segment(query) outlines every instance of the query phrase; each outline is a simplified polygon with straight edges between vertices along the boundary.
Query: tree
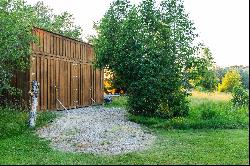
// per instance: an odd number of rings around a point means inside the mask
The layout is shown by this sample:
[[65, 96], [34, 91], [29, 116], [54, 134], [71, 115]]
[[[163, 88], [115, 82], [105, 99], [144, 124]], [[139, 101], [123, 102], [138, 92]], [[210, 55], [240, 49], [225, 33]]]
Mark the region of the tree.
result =
[[4, 102], [2, 95], [7, 94], [15, 94], [21, 91], [19, 91], [11, 85], [11, 81], [13, 74], [16, 70], [25, 70], [28, 65], [29, 60], [27, 55], [31, 54], [30, 53], [30, 43], [34, 41], [34, 37], [32, 36], [31, 29], [33, 24], [32, 23], [34, 20], [31, 9], [27, 6], [25, 6], [23, 2], [19, 0], [1, 0], [0, 3], [0, 46], [0, 95], [1, 103]]
[[233, 92], [234, 87], [239, 86], [242, 84], [241, 81], [241, 77], [238, 71], [236, 70], [229, 70], [225, 75], [222, 80], [222, 83], [218, 85], [218, 91], [223, 92]]
[[243, 69], [240, 71], [240, 74], [242, 79], [242, 83], [244, 88], [249, 89], [249, 67], [247, 67]]
[[219, 79], [219, 83], [221, 83], [224, 76], [228, 71], [234, 69], [232, 70], [237, 70], [239, 73], [241, 77], [242, 86], [247, 89], [249, 89], [249, 66], [231, 66], [229, 67], [222, 68], [220, 67], [216, 68], [216, 74]]
[[215, 64], [214, 59], [211, 52], [209, 48], [203, 48], [202, 51], [202, 56], [198, 58], [199, 62], [199, 66], [200, 66], [197, 72], [198, 72], [199, 77], [196, 78], [196, 80], [194, 80], [195, 87], [202, 88], [202, 90], [209, 91], [215, 91], [217, 87], [218, 81], [215, 70]]
[[219, 79], [219, 82], [217, 83], [222, 83], [222, 80], [226, 73], [228, 72], [229, 68], [225, 68], [217, 66], [215, 70], [217, 78]]
[[48, 30], [74, 39], [80, 40], [82, 41], [81, 37], [82, 29], [80, 26], [74, 25], [74, 20], [73, 15], [67, 12], [64, 12], [58, 15], [57, 15], [52, 11], [54, 10], [48, 7], [50, 6], [45, 5], [42, 1], [38, 1], [32, 8], [34, 14], [34, 18], [36, 18], [35, 23], [34, 21], [34, 26]]
[[242, 86], [247, 89], [249, 89], [249, 67], [239, 66], [233, 66], [230, 68], [237, 70], [239, 73], [241, 77]]
[[130, 112], [134, 114], [139, 114], [152, 116], [157, 115], [164, 117], [184, 116], [188, 114], [189, 107], [188, 106], [186, 86], [183, 80], [187, 79], [187, 72], [194, 64], [194, 53], [197, 49], [193, 45], [193, 41], [197, 36], [194, 32], [195, 28], [185, 12], [182, 0], [166, 0], [162, 1], [160, 7], [156, 9], [155, 0], [143, 0], [139, 6], [132, 5], [126, 0], [115, 0], [97, 27], [98, 36], [93, 41], [96, 54], [96, 66], [100, 68], [109, 68], [127, 88], [128, 100], [128, 107]]

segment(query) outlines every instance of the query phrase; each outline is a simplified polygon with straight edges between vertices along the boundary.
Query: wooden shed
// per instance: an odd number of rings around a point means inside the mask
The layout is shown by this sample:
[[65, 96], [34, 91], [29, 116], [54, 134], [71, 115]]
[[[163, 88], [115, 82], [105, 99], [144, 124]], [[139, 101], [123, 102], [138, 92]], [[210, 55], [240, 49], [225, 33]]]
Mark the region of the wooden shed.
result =
[[95, 104], [103, 104], [103, 79], [104, 75], [103, 71], [97, 70], [93, 67], [92, 62], [95, 55], [94, 52], [93, 47], [89, 44], [82, 42], [51, 32], [38, 28], [34, 28], [33, 32], [39, 39], [39, 44], [32, 44], [32, 54], [30, 58], [31, 64], [30, 70], [24, 73], [17, 75], [15, 81], [16, 86], [23, 90], [22, 103], [25, 105], [29, 105], [30, 97], [28, 93], [31, 87], [31, 82], [36, 79], [40, 85], [40, 91], [38, 101], [38, 110], [62, 110], [63, 108], [60, 102], [68, 109], [83, 107]]

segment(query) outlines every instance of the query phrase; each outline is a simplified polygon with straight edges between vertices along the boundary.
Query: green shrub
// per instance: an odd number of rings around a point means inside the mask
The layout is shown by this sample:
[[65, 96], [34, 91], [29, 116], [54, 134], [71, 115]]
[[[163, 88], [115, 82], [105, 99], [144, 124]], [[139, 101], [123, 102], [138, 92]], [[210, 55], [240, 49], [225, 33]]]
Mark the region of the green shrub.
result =
[[242, 84], [241, 81], [241, 77], [238, 71], [236, 70], [229, 70], [225, 75], [222, 80], [222, 83], [218, 85], [218, 91], [221, 92], [232, 92], [234, 87], [239, 86]]
[[218, 112], [215, 107], [212, 107], [215, 105], [211, 104], [202, 104], [201, 108], [202, 108], [200, 112], [201, 116], [201, 119], [206, 120], [213, 119], [217, 117], [218, 116]]
[[238, 107], [233, 107], [232, 103], [228, 101], [226, 102], [211, 101], [207, 100], [200, 104], [193, 105], [191, 108], [190, 113], [187, 117], [177, 117], [170, 119], [164, 119], [159, 117], [155, 117], [151, 118], [147, 117], [133, 115], [129, 115], [129, 119], [135, 122], [143, 124], [149, 127], [155, 128], [172, 129], [180, 129], [184, 130], [189, 129], [229, 129], [248, 128], [249, 122], [249, 112], [246, 107], [236, 108]]
[[234, 86], [233, 93], [233, 97], [232, 101], [234, 105], [239, 107], [242, 106], [249, 106], [249, 92], [247, 90], [240, 86], [236, 86], [235, 88]]

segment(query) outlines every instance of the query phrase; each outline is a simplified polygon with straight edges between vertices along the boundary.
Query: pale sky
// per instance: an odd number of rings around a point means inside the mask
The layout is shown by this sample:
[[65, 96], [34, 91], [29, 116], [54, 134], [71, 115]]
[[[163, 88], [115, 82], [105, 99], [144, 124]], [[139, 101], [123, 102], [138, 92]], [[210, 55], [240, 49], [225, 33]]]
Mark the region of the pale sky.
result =
[[[205, 45], [209, 47], [218, 66], [242, 65], [249, 66], [249, 0], [184, 0], [186, 10], [190, 15], [191, 20], [193, 20], [200, 36], [199, 40], [204, 42]], [[46, 4], [52, 8], [58, 14], [64, 11], [67, 11], [74, 15], [76, 24], [81, 26], [84, 31], [83, 38], [95, 33], [93, 29], [93, 22], [100, 20], [109, 7], [109, 4], [114, 0], [42, 0]], [[30, 4], [35, 4], [38, 0], [25, 0]], [[130, 0], [134, 3], [139, 3], [141, 0]]]

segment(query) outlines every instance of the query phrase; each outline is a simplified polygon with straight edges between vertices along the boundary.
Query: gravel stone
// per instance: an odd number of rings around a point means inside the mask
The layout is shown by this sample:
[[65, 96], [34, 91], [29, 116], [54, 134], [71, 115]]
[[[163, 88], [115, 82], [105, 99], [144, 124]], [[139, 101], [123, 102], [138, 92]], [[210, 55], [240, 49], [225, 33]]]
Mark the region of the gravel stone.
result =
[[127, 112], [125, 110], [117, 108], [89, 107], [86, 108], [78, 109], [67, 112], [60, 112], [61, 116], [58, 117], [55, 121], [48, 125], [44, 127], [37, 130], [39, 137], [44, 138], [51, 141], [51, 145], [54, 149], [67, 152], [77, 152], [97, 154], [108, 155], [115, 155], [138, 151], [142, 151], [150, 148], [155, 141], [155, 136], [150, 133], [147, 129], [143, 128], [138, 124], [128, 121], [126, 117]]

